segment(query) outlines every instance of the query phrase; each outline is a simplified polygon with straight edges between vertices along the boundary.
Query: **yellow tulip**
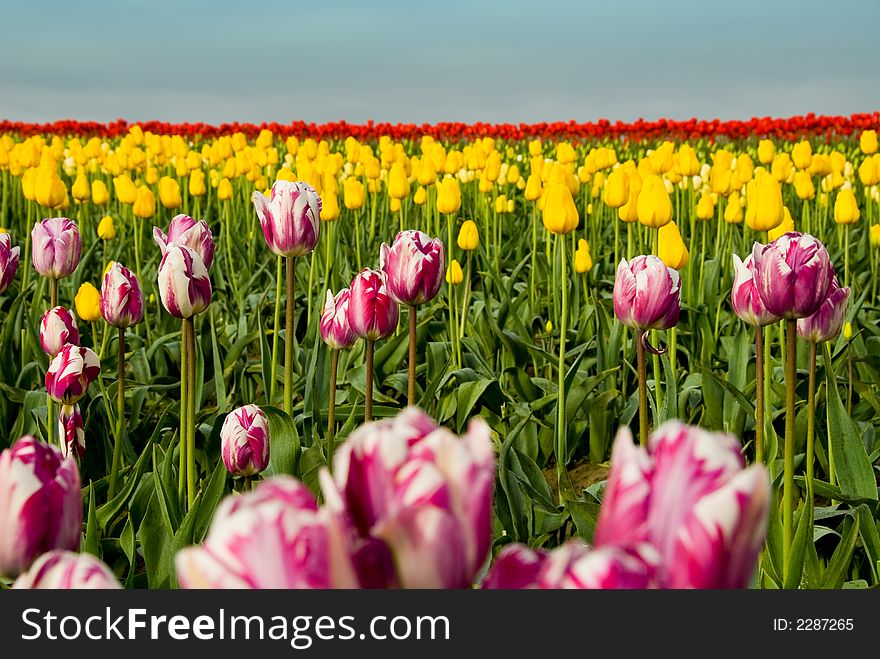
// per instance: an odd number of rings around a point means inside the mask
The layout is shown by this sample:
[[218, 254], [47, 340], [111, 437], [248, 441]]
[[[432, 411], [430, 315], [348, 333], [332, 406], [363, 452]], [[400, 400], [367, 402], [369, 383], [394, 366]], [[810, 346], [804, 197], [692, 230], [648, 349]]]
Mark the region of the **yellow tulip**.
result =
[[877, 132], [874, 130], [864, 130], [861, 135], [859, 142], [861, 151], [867, 155], [875, 154], [878, 150], [878, 141]]
[[615, 208], [619, 208], [626, 204], [629, 198], [629, 177], [623, 167], [618, 167], [610, 173], [605, 184], [603, 195], [604, 202], [610, 207]]
[[771, 173], [779, 182], [786, 181], [790, 176], [794, 166], [791, 158], [788, 153], [779, 153], [773, 160], [771, 166]]
[[36, 184], [38, 172], [37, 168], [32, 167], [25, 170], [21, 181], [23, 197], [28, 200], [33, 202], [36, 198]]
[[400, 212], [401, 208], [401, 200], [397, 198], [390, 198], [389, 208], [391, 213], [396, 213]]
[[783, 213], [784, 213], [783, 221], [775, 228], [768, 231], [768, 238], [771, 242], [775, 240], [786, 233], [795, 231], [794, 223], [788, 207], [784, 207]]
[[852, 339], [853, 333], [853, 328], [851, 322], [848, 321], [844, 323], [842, 330], [842, 334], [845, 340], [848, 341]]
[[502, 214], [507, 213], [508, 204], [507, 204], [507, 196], [502, 194], [495, 198], [494, 209], [496, 214]]
[[672, 168], [673, 163], [674, 143], [670, 141], [666, 141], [651, 152], [648, 156], [648, 160], [654, 172], [658, 174], [664, 174]]
[[379, 179], [381, 172], [381, 162], [376, 158], [371, 156], [369, 159], [364, 162], [364, 174], [369, 179]]
[[175, 209], [181, 206], [182, 202], [180, 187], [177, 180], [167, 176], [164, 176], [159, 179], [158, 185], [159, 199], [163, 206], [168, 209]]
[[413, 203], [418, 206], [421, 206], [425, 204], [427, 200], [427, 192], [425, 188], [421, 185], [419, 185], [416, 190], [413, 196]]
[[460, 249], [467, 251], [472, 251], [476, 249], [479, 243], [479, 236], [477, 227], [474, 221], [470, 220], [466, 220], [461, 227], [457, 239], [457, 243]]
[[322, 207], [320, 213], [320, 220], [328, 222], [335, 221], [340, 216], [340, 211], [338, 199], [336, 193], [323, 194], [322, 203]]
[[109, 192], [106, 185], [103, 180], [97, 179], [99, 180], [93, 180], [91, 184], [91, 195], [92, 203], [99, 206], [107, 203], [109, 199]]
[[525, 198], [530, 201], [534, 201], [540, 198], [543, 192], [543, 188], [540, 174], [532, 173], [528, 178], [524, 192]]
[[858, 175], [863, 185], [870, 186], [877, 184], [880, 180], [880, 171], [878, 171], [877, 160], [873, 157], [866, 157], [858, 168]]
[[573, 199], [571, 191], [567, 185], [561, 183], [557, 183], [549, 187], [544, 205], [542, 218], [545, 228], [551, 233], [558, 235], [568, 234], [578, 226], [579, 215]]
[[688, 251], [675, 222], [670, 222], [659, 228], [658, 245], [658, 255], [667, 266], [674, 269], [679, 270], [687, 265], [689, 256]]
[[457, 178], [447, 177], [438, 182], [437, 187], [437, 208], [440, 213], [447, 215], [451, 215], [457, 213], [461, 206], [461, 192]]
[[593, 265], [588, 242], [584, 239], [580, 239], [578, 242], [578, 246], [575, 252], [574, 261], [574, 268], [577, 273], [585, 273], [590, 271]]
[[753, 231], [768, 231], [778, 226], [783, 220], [784, 215], [781, 189], [779, 183], [763, 168], [758, 168], [755, 177], [747, 189], [747, 198], [748, 210], [745, 217], [746, 223]]
[[791, 154], [791, 158], [796, 168], [801, 170], [806, 169], [810, 166], [812, 159], [812, 147], [809, 141], [803, 140], [793, 146]]
[[420, 167], [418, 173], [418, 183], [423, 186], [428, 186], [434, 183], [437, 178], [437, 173], [432, 159], [428, 157], [420, 159]]
[[729, 196], [727, 205], [724, 211], [724, 219], [727, 223], [736, 224], [742, 222], [743, 216], [739, 193], [735, 191]]
[[206, 192], [205, 177], [204, 171], [200, 169], [193, 169], [190, 174], [189, 183], [189, 192], [192, 197], [199, 197], [205, 195]]
[[463, 280], [463, 273], [460, 264], [456, 259], [452, 259], [448, 268], [447, 269], [445, 278], [447, 282], [452, 285], [459, 285]]
[[71, 193], [74, 199], [80, 202], [87, 202], [91, 197], [91, 188], [88, 179], [83, 168], [78, 168], [77, 176], [71, 188]]
[[673, 210], [672, 203], [664, 183], [658, 175], [650, 175], [643, 183], [637, 199], [637, 210], [639, 222], [646, 226], [657, 228], [661, 227], [671, 222]]
[[123, 174], [113, 179], [115, 193], [119, 202], [125, 204], [134, 204], [138, 195], [138, 190], [131, 178], [127, 174]]
[[542, 155], [542, 144], [539, 139], [535, 139], [529, 142], [529, 152], [532, 157]]
[[799, 171], [795, 173], [793, 181], [795, 188], [796, 195], [803, 200], [808, 200], [814, 198], [815, 194], [815, 187], [813, 183], [811, 174], [806, 171]]
[[869, 241], [871, 246], [876, 248], [880, 246], [880, 224], [875, 224], [870, 227], [869, 234]]
[[735, 177], [739, 184], [732, 184], [732, 187], [738, 188], [752, 180], [754, 173], [754, 166], [751, 158], [746, 152], [738, 156], [736, 160]]
[[152, 217], [155, 213], [156, 209], [156, 201], [155, 196], [151, 189], [145, 185], [141, 185], [137, 190], [137, 194], [135, 202], [132, 209], [135, 216], [144, 219]]
[[698, 219], [705, 220], [709, 220], [714, 217], [715, 209], [715, 202], [710, 193], [704, 192], [698, 201], [695, 212]]
[[681, 176], [686, 176], [691, 177], [697, 175], [700, 171], [701, 165], [694, 149], [688, 144], [682, 144], [679, 149], [676, 165], [676, 169]]
[[109, 215], [105, 215], [101, 219], [97, 227], [97, 233], [100, 239], [107, 241], [115, 239], [116, 235], [116, 229], [112, 217]]
[[859, 220], [860, 213], [854, 193], [851, 188], [844, 188], [839, 191], [836, 198], [834, 206], [834, 221], [838, 224], [844, 225], [853, 224]]
[[709, 181], [712, 192], [725, 196], [731, 192], [732, 187], [731, 185], [733, 172], [728, 168], [714, 164], [710, 171]]
[[818, 154], [813, 155], [808, 170], [810, 174], [816, 175], [822, 177], [832, 173], [832, 167], [830, 158], [826, 154]]
[[520, 172], [519, 168], [516, 164], [512, 164], [507, 170], [506, 181], [510, 185], [518, 183], [520, 176]]
[[772, 162], [775, 156], [775, 145], [770, 139], [763, 139], [759, 141], [757, 152], [760, 163], [765, 164], [773, 163]]
[[65, 185], [56, 172], [46, 169], [41, 166], [38, 175], [35, 188], [36, 201], [42, 206], [49, 208], [58, 208], [64, 205], [67, 198], [67, 190]]
[[387, 182], [388, 186], [388, 195], [394, 199], [401, 200], [409, 195], [410, 185], [403, 165], [399, 162], [395, 162], [390, 169]]
[[87, 281], [80, 286], [75, 297], [75, 306], [76, 312], [79, 318], [87, 322], [94, 322], [101, 319], [100, 302], [100, 293], [96, 287]]
[[231, 199], [233, 195], [233, 187], [229, 178], [224, 177], [220, 181], [217, 187], [217, 196], [219, 201], [226, 201]]
[[365, 198], [365, 189], [363, 183], [358, 179], [354, 177], [348, 177], [343, 182], [343, 202], [346, 208], [350, 210], [355, 210], [359, 209], [363, 206]]

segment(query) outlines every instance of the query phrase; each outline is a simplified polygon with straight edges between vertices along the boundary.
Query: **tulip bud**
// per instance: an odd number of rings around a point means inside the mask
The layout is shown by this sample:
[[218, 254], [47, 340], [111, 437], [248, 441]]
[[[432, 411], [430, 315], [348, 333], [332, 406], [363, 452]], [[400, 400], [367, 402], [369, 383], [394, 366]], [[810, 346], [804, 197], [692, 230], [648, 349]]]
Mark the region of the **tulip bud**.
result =
[[233, 189], [232, 184], [229, 178], [225, 177], [220, 180], [217, 189], [217, 198], [221, 201], [229, 201], [233, 196]]
[[[447, 282], [452, 285], [459, 285], [463, 280], [463, 273], [460, 264], [456, 259], [453, 258], [447, 270], [445, 278]], [[880, 225], [876, 226], [880, 227]]]
[[579, 214], [568, 186], [560, 183], [551, 185], [547, 190], [547, 195], [543, 210], [542, 218], [545, 228], [551, 233], [558, 235], [568, 234], [577, 228], [579, 221]]
[[768, 245], [754, 244], [752, 267], [755, 282], [762, 301], [771, 314], [787, 319], [800, 318], [812, 315], [825, 299], [834, 273], [828, 254], [823, 244], [810, 235], [792, 232], [785, 234]]
[[71, 193], [75, 200], [81, 202], [85, 202], [89, 200], [91, 196], [90, 192], [91, 188], [87, 177], [84, 170], [80, 168], [71, 189]]
[[163, 206], [168, 209], [175, 209], [181, 206], [182, 202], [180, 186], [177, 180], [167, 176], [162, 176], [158, 183], [159, 199]]
[[437, 187], [437, 209], [441, 214], [450, 215], [457, 213], [461, 206], [461, 191], [457, 179], [449, 177], [438, 182]]
[[42, 165], [38, 168], [35, 186], [35, 198], [38, 204], [47, 208], [57, 208], [62, 206], [67, 198], [67, 190], [65, 185], [54, 168], [49, 168]]
[[101, 240], [108, 241], [115, 239], [116, 235], [116, 230], [113, 219], [110, 215], [104, 215], [100, 221], [97, 228], [97, 234]]
[[351, 285], [347, 316], [349, 325], [356, 336], [372, 341], [390, 336], [396, 328], [399, 320], [399, 311], [397, 303], [389, 295], [387, 287], [387, 275], [383, 271], [364, 268], [354, 279]]
[[842, 225], [853, 224], [859, 220], [860, 213], [854, 193], [851, 188], [846, 188], [839, 191], [836, 198], [834, 208], [834, 220], [837, 224]]
[[752, 326], [762, 327], [779, 321], [780, 317], [769, 312], [763, 302], [757, 289], [752, 266], [752, 258], [750, 254], [743, 262], [735, 253], [733, 257], [734, 265], [734, 278], [731, 295], [731, 305], [734, 312], [741, 320]]
[[673, 208], [669, 195], [661, 178], [655, 174], [651, 174], [644, 180], [637, 199], [637, 210], [639, 222], [649, 227], [658, 228], [672, 221]]
[[538, 199], [542, 196], [543, 190], [541, 178], [539, 174], [532, 173], [528, 178], [524, 192], [525, 198], [530, 201], [534, 201]]
[[257, 405], [247, 405], [236, 409], [226, 416], [220, 431], [222, 459], [229, 473], [236, 477], [250, 477], [263, 471], [268, 466], [270, 455], [270, 439], [268, 418]]
[[842, 332], [845, 340], [850, 341], [853, 336], [853, 330], [852, 323], [848, 321], [844, 323]]
[[156, 207], [156, 203], [155, 196], [151, 189], [145, 185], [141, 185], [138, 189], [136, 198], [132, 210], [134, 215], [139, 218], [147, 219], [155, 215]]
[[861, 151], [867, 155], [875, 154], [878, 150], [878, 141], [877, 132], [874, 130], [864, 130], [861, 135], [859, 142]]
[[79, 344], [80, 338], [76, 322], [72, 314], [65, 307], [57, 306], [43, 313], [40, 324], [40, 343], [44, 352], [51, 357], [55, 357], [66, 344], [70, 343], [75, 345]]
[[78, 405], [74, 403], [71, 405], [62, 405], [60, 412], [58, 424], [59, 428], [58, 436], [61, 441], [61, 452], [64, 457], [71, 456], [81, 459], [85, 451], [85, 445], [84, 426], [82, 416]]
[[605, 184], [603, 198], [607, 206], [614, 208], [619, 208], [628, 202], [629, 196], [629, 177], [626, 172], [621, 166], [610, 173]]
[[476, 249], [479, 244], [479, 235], [477, 227], [473, 220], [466, 220], [462, 225], [458, 234], [457, 243], [459, 248], [466, 251], [472, 251]]
[[189, 192], [191, 196], [196, 197], [204, 196], [206, 194], [205, 175], [201, 169], [194, 169], [190, 172], [189, 185]]
[[258, 192], [254, 193], [253, 200], [267, 244], [274, 255], [296, 257], [310, 253], [317, 243], [320, 227], [321, 199], [313, 187], [303, 182], [277, 181], [273, 184], [270, 198]]
[[109, 201], [109, 192], [105, 183], [103, 180], [98, 179], [91, 182], [91, 199], [92, 203], [99, 206], [104, 205]]
[[50, 278], [59, 279], [66, 277], [73, 273], [79, 263], [82, 249], [82, 241], [76, 223], [67, 218], [59, 217], [46, 219], [35, 223], [32, 232], [32, 260], [35, 270], [42, 275]]
[[20, 246], [12, 246], [11, 235], [2, 231], [0, 234], [0, 295], [7, 290], [15, 276], [19, 264], [20, 250]]
[[134, 183], [128, 175], [124, 174], [116, 177], [113, 180], [114, 188], [118, 201], [123, 204], [133, 205], [138, 197], [138, 190]]
[[40, 589], [64, 590], [105, 589], [121, 589], [120, 584], [108, 566], [93, 555], [85, 553], [79, 554], [71, 551], [56, 549], [41, 555], [33, 564], [28, 571], [20, 575], [12, 585], [12, 589], [25, 589], [29, 590]]
[[711, 194], [705, 191], [700, 197], [696, 206], [696, 215], [698, 219], [705, 220], [709, 220], [714, 217], [715, 209], [714, 211], [715, 203]]
[[875, 224], [870, 227], [869, 234], [869, 241], [871, 246], [876, 248], [880, 246], [880, 224]]
[[835, 277], [828, 289], [827, 296], [815, 313], [807, 317], [797, 319], [797, 335], [804, 340], [816, 343], [828, 341], [837, 337], [840, 333], [844, 323], [851, 291], [849, 287], [841, 288]]
[[350, 327], [347, 316], [351, 291], [347, 288], [343, 288], [335, 297], [330, 290], [327, 291], [325, 303], [320, 320], [319, 328], [323, 340], [333, 349], [345, 349], [353, 345], [357, 338]]
[[575, 252], [574, 263], [574, 268], [577, 273], [587, 273], [592, 269], [593, 263], [588, 242], [584, 239], [580, 239], [578, 242], [578, 246]]
[[170, 243], [165, 252], [159, 267], [158, 276], [158, 284], [161, 301], [166, 310], [172, 315], [179, 318], [189, 318], [205, 310], [210, 303], [212, 295], [212, 287], [207, 268], [199, 254], [186, 246]]
[[658, 255], [666, 266], [675, 270], [680, 270], [687, 265], [689, 256], [688, 251], [675, 222], [671, 222], [659, 228], [658, 245]]
[[618, 267], [613, 292], [613, 303], [615, 314], [623, 324], [634, 329], [667, 329], [677, 324], [680, 312], [680, 276], [677, 270], [667, 267], [659, 257], [652, 255], [635, 257], [630, 263], [623, 258]]
[[365, 199], [365, 189], [363, 183], [358, 179], [354, 177], [348, 177], [343, 182], [343, 201], [346, 208], [350, 210], [358, 210], [363, 206]]
[[784, 218], [782, 195], [779, 183], [763, 168], [758, 168], [754, 180], [750, 185], [751, 195], [746, 194], [750, 212], [746, 216], [746, 223], [753, 231], [768, 231], [778, 226]]
[[25, 436], [0, 453], [0, 519], [0, 574], [13, 578], [27, 569], [37, 556], [52, 549], [76, 550], [79, 546], [82, 532], [82, 504], [79, 472], [75, 461], [69, 457], [65, 459], [59, 450], [30, 436]]
[[416, 229], [399, 232], [390, 248], [384, 242], [380, 248], [380, 269], [385, 272], [387, 290], [392, 299], [400, 304], [413, 306], [421, 304], [434, 298], [440, 289], [446, 264], [444, 245], [439, 239], [433, 239]]
[[775, 156], [775, 145], [770, 139], [761, 139], [758, 145], [758, 155], [759, 161], [763, 164], [771, 164]]
[[206, 268], [210, 269], [213, 259], [215, 248], [214, 239], [206, 221], [202, 220], [197, 221], [185, 214], [178, 214], [171, 221], [167, 235], [157, 227], [152, 228], [154, 240], [160, 248], [162, 255], [166, 254], [170, 246], [174, 244], [190, 248], [200, 256]]
[[792, 161], [797, 169], [803, 170], [808, 168], [810, 165], [813, 157], [811, 143], [805, 140], [803, 140], [793, 146], [791, 156]]
[[730, 224], [737, 224], [743, 221], [743, 217], [742, 206], [739, 194], [736, 192], [732, 192], [728, 198], [728, 201], [724, 211], [724, 221]]
[[93, 322], [101, 319], [100, 300], [100, 294], [96, 287], [89, 282], [84, 282], [80, 287], [75, 297], [75, 306], [78, 317], [87, 322]]
[[87, 391], [90, 384], [100, 375], [100, 363], [96, 354], [90, 349], [68, 343], [62, 347], [52, 360], [49, 366], [46, 377], [46, 386], [48, 395], [57, 402], [67, 405], [75, 403], [81, 399]]
[[104, 274], [100, 294], [100, 314], [109, 325], [119, 328], [125, 328], [140, 323], [144, 314], [144, 298], [138, 280], [132, 272], [115, 261]]

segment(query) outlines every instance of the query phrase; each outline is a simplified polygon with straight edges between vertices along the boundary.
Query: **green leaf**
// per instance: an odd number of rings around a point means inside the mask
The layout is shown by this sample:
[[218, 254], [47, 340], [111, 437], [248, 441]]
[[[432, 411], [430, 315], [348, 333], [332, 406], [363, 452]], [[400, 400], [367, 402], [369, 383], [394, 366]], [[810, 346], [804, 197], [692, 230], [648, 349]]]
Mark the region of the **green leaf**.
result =
[[266, 476], [285, 474], [290, 475], [296, 475], [296, 466], [300, 451], [300, 439], [293, 419], [280, 409], [270, 406], [262, 406], [262, 410], [267, 417], [269, 422], [270, 448], [270, 459], [269, 466], [266, 472]]
[[860, 504], [856, 510], [856, 513], [859, 519], [859, 534], [864, 548], [867, 554], [873, 578], [872, 584], [877, 585], [880, 581], [880, 535], [878, 532], [877, 523], [873, 516], [869, 507], [865, 504]]
[[784, 589], [796, 589], [802, 582], [804, 559], [807, 544], [813, 542], [812, 528], [813, 524], [813, 507], [809, 497], [807, 501], [802, 503], [799, 509], [799, 518], [795, 534], [790, 551], [788, 569], [785, 575], [784, 584]]
[[86, 530], [82, 551], [89, 553], [100, 558], [98, 538], [98, 525], [95, 500], [94, 483], [90, 481], [89, 488], [88, 512]]
[[200, 500], [196, 517], [194, 521], [192, 536], [193, 542], [200, 543], [206, 535], [216, 508], [226, 491], [227, 471], [221, 459], [217, 464], [208, 481]]
[[859, 526], [859, 516], [847, 518], [844, 524], [847, 529], [843, 532], [842, 537], [826, 569], [822, 589], [837, 589], [841, 587], [850, 565], [858, 536]]

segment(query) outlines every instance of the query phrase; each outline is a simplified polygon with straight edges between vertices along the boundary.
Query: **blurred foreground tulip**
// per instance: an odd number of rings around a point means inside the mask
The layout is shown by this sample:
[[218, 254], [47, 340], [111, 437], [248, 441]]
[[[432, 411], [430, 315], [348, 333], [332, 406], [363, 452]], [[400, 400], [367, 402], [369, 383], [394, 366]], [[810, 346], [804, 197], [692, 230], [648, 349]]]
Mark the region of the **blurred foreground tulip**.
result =
[[91, 554], [79, 554], [71, 551], [56, 549], [41, 555], [33, 564], [27, 572], [18, 577], [11, 587], [15, 589], [39, 589], [62, 590], [100, 589], [120, 589], [121, 585], [106, 564]]

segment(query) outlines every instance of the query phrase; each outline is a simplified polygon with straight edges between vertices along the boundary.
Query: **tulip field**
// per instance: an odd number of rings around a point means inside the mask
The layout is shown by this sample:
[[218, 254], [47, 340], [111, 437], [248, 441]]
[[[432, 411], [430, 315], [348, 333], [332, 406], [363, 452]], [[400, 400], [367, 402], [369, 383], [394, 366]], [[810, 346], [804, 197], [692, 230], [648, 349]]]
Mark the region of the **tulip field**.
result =
[[847, 116], [684, 122], [393, 125], [86, 123], [0, 125], [0, 588], [873, 588], [880, 585], [880, 290], [880, 113]]

